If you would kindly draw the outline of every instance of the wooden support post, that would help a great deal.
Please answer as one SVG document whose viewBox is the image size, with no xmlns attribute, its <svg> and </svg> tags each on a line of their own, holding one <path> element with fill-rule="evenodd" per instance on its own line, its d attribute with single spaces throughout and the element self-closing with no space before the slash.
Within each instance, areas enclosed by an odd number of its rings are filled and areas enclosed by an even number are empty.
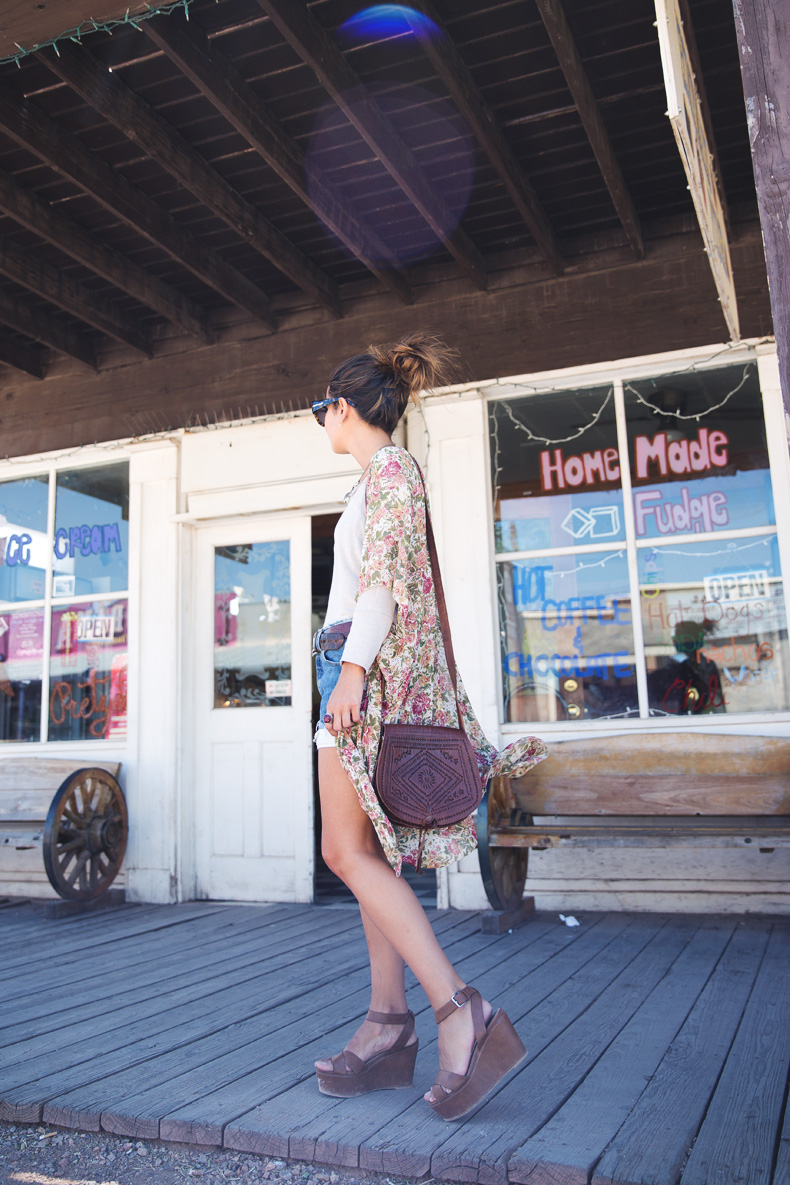
<svg viewBox="0 0 790 1185">
<path fill-rule="evenodd" d="M 766 257 L 772 313 L 777 343 L 781 384 L 786 415 L 790 417 L 790 224 L 790 56 L 787 49 L 790 32 L 790 12 L 786 5 L 772 0 L 733 0 L 740 54 L 741 69 L 760 216 Z"/>
<path fill-rule="evenodd" d="M 487 934 L 501 934 L 518 927 L 534 918 L 535 906 L 533 897 L 525 897 L 520 906 L 515 909 L 502 911 L 489 910 L 481 914 L 481 932 Z"/>
</svg>

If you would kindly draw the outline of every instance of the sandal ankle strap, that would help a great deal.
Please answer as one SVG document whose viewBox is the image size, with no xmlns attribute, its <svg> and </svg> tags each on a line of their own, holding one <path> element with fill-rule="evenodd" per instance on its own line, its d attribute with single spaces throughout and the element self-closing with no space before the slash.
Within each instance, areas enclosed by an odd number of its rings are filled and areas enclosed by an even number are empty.
<svg viewBox="0 0 790 1185">
<path fill-rule="evenodd" d="M 475 996 L 479 996 L 479 992 L 473 987 L 467 986 L 454 992 L 450 1000 L 444 1005 L 438 1009 L 433 1010 L 437 1025 L 445 1019 L 457 1010 L 465 1006 L 467 1002 Z"/>
<path fill-rule="evenodd" d="M 366 1019 L 372 1022 L 387 1025 L 404 1025 L 413 1014 L 409 1011 L 404 1013 L 394 1014 L 386 1014 L 370 1010 L 366 1014 Z"/>
</svg>

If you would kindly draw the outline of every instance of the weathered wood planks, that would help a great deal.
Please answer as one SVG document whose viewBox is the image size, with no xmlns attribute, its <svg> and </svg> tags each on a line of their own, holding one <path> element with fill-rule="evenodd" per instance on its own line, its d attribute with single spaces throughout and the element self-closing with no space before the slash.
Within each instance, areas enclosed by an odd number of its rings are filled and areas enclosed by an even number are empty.
<svg viewBox="0 0 790 1185">
<path fill-rule="evenodd" d="M 216 905 L 197 902 L 185 907 L 126 907 L 114 914 L 49 923 L 31 905 L 0 910 L 0 1117 L 224 1147 L 377 1172 L 492 1185 L 703 1185 L 734 1180 L 787 1185 L 790 1137 L 783 1109 L 790 1053 L 787 921 L 769 918 L 608 914 L 584 916 L 582 927 L 570 930 L 545 913 L 520 933 L 483 935 L 477 914 L 430 911 L 439 939 L 463 977 L 508 1011 L 528 1047 L 528 1060 L 472 1118 L 445 1125 L 422 1102 L 437 1065 L 437 1030 L 423 992 L 408 973 L 407 998 L 416 1015 L 420 1049 L 413 1088 L 340 1101 L 316 1092 L 312 1062 L 343 1047 L 368 1006 L 369 984 L 364 938 L 354 908 Z"/>
</svg>

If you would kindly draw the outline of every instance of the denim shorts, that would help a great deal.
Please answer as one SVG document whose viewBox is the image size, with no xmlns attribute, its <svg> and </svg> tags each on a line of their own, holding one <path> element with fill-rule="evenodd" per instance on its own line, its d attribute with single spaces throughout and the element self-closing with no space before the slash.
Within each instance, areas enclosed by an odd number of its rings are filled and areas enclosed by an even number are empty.
<svg viewBox="0 0 790 1185">
<path fill-rule="evenodd" d="M 345 641 L 343 645 L 336 649 L 326 651 L 320 650 L 315 654 L 316 674 L 317 684 L 320 697 L 319 717 L 316 729 L 315 740 L 317 747 L 331 747 L 334 743 L 334 739 L 327 733 L 323 718 L 326 713 L 329 699 L 337 684 L 341 671 L 342 657 Z M 322 731 L 324 735 L 320 737 Z"/>
</svg>

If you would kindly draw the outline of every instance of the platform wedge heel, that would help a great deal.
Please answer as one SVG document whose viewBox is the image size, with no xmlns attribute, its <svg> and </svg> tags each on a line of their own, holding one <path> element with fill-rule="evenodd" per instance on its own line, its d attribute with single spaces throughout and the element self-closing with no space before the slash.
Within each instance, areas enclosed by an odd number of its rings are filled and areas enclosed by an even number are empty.
<svg viewBox="0 0 790 1185">
<path fill-rule="evenodd" d="M 461 1119 L 480 1106 L 504 1077 L 525 1059 L 527 1051 L 505 1012 L 497 1010 L 486 1024 L 483 1018 L 482 999 L 477 989 L 466 987 L 454 993 L 450 1001 L 434 1013 L 438 1024 L 469 1002 L 471 1006 L 475 1037 L 475 1042 L 466 1073 L 462 1075 L 440 1069 L 432 1090 L 434 1101 L 429 1103 L 432 1109 L 446 1121 Z"/>
<path fill-rule="evenodd" d="M 319 1091 L 330 1096 L 347 1098 L 359 1096 L 376 1090 L 406 1088 L 412 1085 L 419 1041 L 408 1043 L 414 1031 L 415 1021 L 412 1011 L 400 1014 L 386 1014 L 368 1011 L 366 1019 L 378 1024 L 402 1026 L 400 1033 L 391 1047 L 364 1061 L 347 1048 L 332 1058 L 332 1070 L 316 1070 Z"/>
</svg>

